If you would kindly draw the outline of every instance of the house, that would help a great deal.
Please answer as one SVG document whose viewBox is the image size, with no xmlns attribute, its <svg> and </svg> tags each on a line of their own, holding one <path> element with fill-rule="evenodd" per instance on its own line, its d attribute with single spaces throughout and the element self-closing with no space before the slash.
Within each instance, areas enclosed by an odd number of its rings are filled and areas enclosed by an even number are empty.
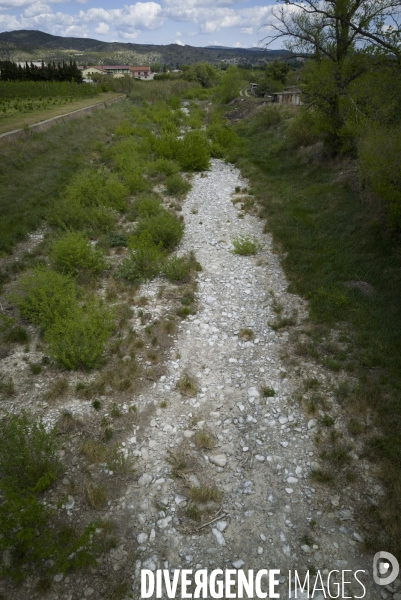
<svg viewBox="0 0 401 600">
<path fill-rule="evenodd" d="M 301 90 L 296 88 L 292 88 L 281 92 L 274 93 L 273 98 L 273 102 L 281 104 L 292 104 L 298 106 L 304 104 L 301 100 Z"/>
<path fill-rule="evenodd" d="M 130 66 L 124 65 L 103 65 L 102 68 L 107 74 L 111 75 L 115 78 L 120 78 L 125 76 L 126 75 L 131 76 L 130 70 Z"/>
<path fill-rule="evenodd" d="M 94 74 L 105 75 L 107 74 L 105 70 L 102 67 L 98 66 L 90 66 L 88 67 L 78 66 L 78 68 L 81 72 L 84 79 L 88 79 L 89 76 Z"/>
<path fill-rule="evenodd" d="M 133 77 L 139 79 L 148 79 L 151 73 L 151 71 L 150 67 L 140 66 L 138 67 L 130 67 L 130 71 L 131 77 Z"/>
</svg>

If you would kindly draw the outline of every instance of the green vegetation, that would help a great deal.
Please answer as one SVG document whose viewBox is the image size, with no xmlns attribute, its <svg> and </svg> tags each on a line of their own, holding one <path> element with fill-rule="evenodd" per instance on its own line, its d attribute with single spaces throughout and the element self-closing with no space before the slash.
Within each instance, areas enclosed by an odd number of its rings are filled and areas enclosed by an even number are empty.
<svg viewBox="0 0 401 600">
<path fill-rule="evenodd" d="M 167 177 L 165 181 L 166 189 L 168 194 L 171 195 L 180 196 L 187 193 L 191 188 L 191 184 L 185 179 L 177 173 Z"/>
<path fill-rule="evenodd" d="M 83 234 L 79 232 L 67 232 L 63 235 L 59 237 L 53 245 L 50 252 L 50 258 L 55 269 L 62 273 L 69 275 L 76 275 L 82 272 L 89 273 L 93 275 L 99 275 L 106 266 L 103 254 L 92 247 L 87 237 Z"/>
<path fill-rule="evenodd" d="M 256 239 L 249 236 L 242 235 L 244 236 L 238 236 L 231 241 L 234 247 L 233 253 L 240 255 L 254 255 L 263 248 L 262 244 Z"/>
</svg>

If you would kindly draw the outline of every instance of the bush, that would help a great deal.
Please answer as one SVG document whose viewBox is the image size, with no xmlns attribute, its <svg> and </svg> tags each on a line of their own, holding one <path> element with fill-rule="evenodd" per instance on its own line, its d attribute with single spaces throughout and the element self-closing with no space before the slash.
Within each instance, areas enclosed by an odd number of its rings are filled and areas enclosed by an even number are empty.
<svg viewBox="0 0 401 600">
<path fill-rule="evenodd" d="M 161 204 L 159 200 L 153 197 L 149 196 L 145 196 L 137 199 L 132 206 L 131 210 L 129 214 L 130 219 L 135 220 L 139 218 L 153 217 L 159 214 L 163 209 Z"/>
<path fill-rule="evenodd" d="M 63 235 L 54 243 L 50 253 L 50 258 L 55 269 L 62 273 L 70 275 L 77 275 L 82 272 L 86 272 L 95 275 L 99 275 L 104 269 L 106 265 L 104 255 L 100 252 L 94 249 L 85 235 L 79 232 L 68 232 Z"/>
<path fill-rule="evenodd" d="M 46 330 L 53 324 L 56 319 L 62 318 L 70 311 L 71 307 L 77 305 L 78 293 L 73 280 L 70 276 L 60 274 L 50 269 L 41 267 L 37 268 L 23 276 L 20 281 L 20 291 L 15 295 L 13 299 L 19 308 L 22 316 Z"/>
<path fill-rule="evenodd" d="M 63 197 L 67 200 L 77 201 L 81 206 L 88 207 L 93 207 L 102 206 L 121 211 L 126 210 L 126 201 L 129 191 L 127 187 L 121 183 L 115 174 L 110 174 L 103 170 L 85 169 L 77 174 L 66 188 Z"/>
<path fill-rule="evenodd" d="M 211 149 L 207 138 L 203 131 L 189 131 L 180 142 L 178 154 L 178 158 L 181 168 L 185 171 L 199 171 L 208 170 L 210 163 Z"/>
<path fill-rule="evenodd" d="M 59 447 L 57 432 L 54 428 L 48 432 L 40 419 L 33 419 L 25 411 L 17 415 L 10 415 L 0 423 L 0 462 L 1 486 L 6 482 L 7 486 L 11 486 L 22 494 L 29 492 L 39 493 L 44 491 L 55 480 L 62 470 L 62 466 L 57 455 Z"/>
<path fill-rule="evenodd" d="M 130 257 L 123 262 L 119 270 L 119 276 L 133 283 L 135 283 L 150 279 L 156 276 L 160 271 L 164 256 L 161 244 L 156 245 L 153 240 L 151 234 L 145 230 L 138 237 L 131 240 L 131 244 L 132 248 L 130 253 Z"/>
<path fill-rule="evenodd" d="M 169 281 L 174 282 L 182 281 L 189 277 L 192 265 L 190 260 L 185 257 L 172 256 L 167 260 L 163 266 L 163 273 Z"/>
<path fill-rule="evenodd" d="M 289 146 L 295 148 L 310 146 L 317 142 L 320 137 L 318 133 L 314 116 L 310 111 L 305 110 L 301 110 L 297 116 L 291 121 L 287 129 L 286 135 Z"/>
<path fill-rule="evenodd" d="M 171 109 L 176 110 L 181 108 L 181 101 L 179 97 L 177 96 L 173 96 L 169 99 L 168 103 Z"/>
<path fill-rule="evenodd" d="M 153 242 L 157 247 L 160 243 L 164 249 L 169 250 L 173 249 L 178 244 L 182 238 L 184 230 L 184 225 L 180 222 L 170 213 L 163 209 L 157 215 L 144 218 L 140 220 L 135 231 L 135 236 L 140 237 L 143 232 L 150 232 L 149 233 Z"/>
<path fill-rule="evenodd" d="M 144 191 L 149 188 L 149 185 L 145 178 L 141 169 L 136 165 L 132 168 L 121 169 L 121 174 L 124 180 L 124 183 L 128 186 L 130 194 L 136 194 Z"/>
<path fill-rule="evenodd" d="M 256 238 L 252 238 L 249 236 L 238 236 L 232 240 L 234 248 L 233 253 L 240 255 L 254 255 L 264 247 Z"/>
<path fill-rule="evenodd" d="M 79 199 L 69 198 L 62 198 L 56 205 L 52 211 L 47 217 L 48 224 L 62 229 L 73 230 L 84 230 L 98 232 L 106 232 L 114 228 L 116 223 L 116 218 L 109 208 L 103 206 L 97 207 L 86 207 L 80 203 Z"/>
<path fill-rule="evenodd" d="M 167 193 L 170 195 L 182 195 L 188 192 L 192 188 L 191 184 L 187 181 L 180 175 L 178 173 L 171 175 L 167 178 L 165 182 Z"/>
<path fill-rule="evenodd" d="M 361 173 L 366 182 L 368 182 L 371 188 L 386 204 L 388 220 L 391 228 L 398 231 L 401 227 L 401 128 L 388 129 L 377 126 L 371 126 L 361 141 L 359 149 L 360 167 Z"/>
<path fill-rule="evenodd" d="M 159 179 L 173 175 L 178 172 L 178 165 L 174 162 L 165 158 L 160 158 L 152 162 L 148 163 L 147 169 L 148 174 L 152 177 L 158 177 Z"/>
<path fill-rule="evenodd" d="M 177 140 L 176 135 L 167 133 L 160 137 L 152 136 L 151 141 L 152 147 L 157 157 L 172 160 L 176 159 L 178 154 L 179 148 L 179 140 Z"/>
<path fill-rule="evenodd" d="M 115 231 L 111 231 L 108 235 L 108 240 L 110 247 L 127 247 L 128 243 L 128 239 L 126 234 L 121 232 Z"/>
<path fill-rule="evenodd" d="M 87 370 L 97 367 L 101 362 L 105 344 L 110 337 L 113 325 L 112 313 L 106 309 L 98 302 L 92 300 L 83 307 L 79 306 L 73 307 L 66 316 L 56 318 L 52 325 L 46 333 L 45 338 L 49 345 L 49 355 L 61 365 L 69 369 L 76 369 L 81 368 Z"/>
</svg>

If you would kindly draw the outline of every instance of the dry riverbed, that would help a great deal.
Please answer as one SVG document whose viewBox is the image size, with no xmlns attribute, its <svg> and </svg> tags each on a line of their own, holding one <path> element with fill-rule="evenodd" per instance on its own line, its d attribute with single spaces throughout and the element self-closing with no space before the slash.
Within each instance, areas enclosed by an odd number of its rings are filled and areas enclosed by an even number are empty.
<svg viewBox="0 0 401 600">
<path fill-rule="evenodd" d="M 92 464 L 77 451 L 79 440 L 92 426 L 94 412 L 90 400 L 69 394 L 67 401 L 43 402 L 43 394 L 52 382 L 40 379 L 31 393 L 26 387 L 22 404 L 43 415 L 46 421 L 53 424 L 67 408 L 80 425 L 71 433 L 77 437 L 61 453 L 68 467 L 63 482 L 68 499 L 63 509 L 67 520 L 76 523 L 87 509 L 81 491 L 90 472 L 95 480 L 100 475 L 113 491 L 100 516 L 116 523 L 116 544 L 91 571 L 56 576 L 48 598 L 72 600 L 109 598 L 123 580 L 129 588 L 117 598 L 140 598 L 140 570 L 145 569 L 281 569 L 281 598 L 288 598 L 288 571 L 297 569 L 299 573 L 321 571 L 323 578 L 332 570 L 366 571 L 359 577 L 367 588 L 366 599 L 400 598 L 401 582 L 399 578 L 388 590 L 372 584 L 372 556 L 363 552 L 364 528 L 359 509 L 369 502 L 379 503 L 383 492 L 368 462 L 358 457 L 358 443 L 354 439 L 348 455 L 349 471 L 358 473 L 356 481 L 336 480 L 329 486 L 312 482 L 310 474 L 325 469 L 320 455 L 324 447 L 324 433 L 329 427 L 349 445 L 349 435 L 341 418 L 341 410 L 332 391 L 343 377 L 295 354 L 291 333 L 301 329 L 308 316 L 306 302 L 287 292 L 287 282 L 269 236 L 264 233 L 262 221 L 248 214 L 241 218 L 235 201 L 247 186 L 236 168 L 214 159 L 209 172 L 195 175 L 182 211 L 187 229 L 179 253 L 194 251 L 204 270 L 197 275 L 196 312 L 180 322 L 177 334 L 167 334 L 161 361 L 156 367 L 144 360 L 148 373 L 135 391 L 109 397 L 107 387 L 102 398 L 104 417 L 108 417 L 116 402 L 121 413 L 120 447 L 126 460 L 134 459 L 135 473 L 115 473 L 109 466 Z M 140 296 L 148 298 L 142 311 L 158 319 L 168 312 L 181 288 L 157 279 L 141 287 Z M 233 255 L 232 239 L 239 234 L 259 239 L 262 249 L 254 256 Z M 325 402 L 312 414 L 306 413 L 301 399 L 312 396 L 304 381 L 314 382 Z M 33 579 L 17 591 L 4 587 L 5 598 L 33 598 Z M 2 360 L 2 371 L 16 371 L 22 363 L 23 351 L 15 352 Z M 347 593 L 361 596 L 361 587 L 352 577 Z M 2 403 L 2 409 L 18 410 L 17 398 Z M 137 326 L 137 302 L 134 315 L 126 325 Z M 320 600 L 325 596 L 321 590 L 313 598 Z"/>
</svg>

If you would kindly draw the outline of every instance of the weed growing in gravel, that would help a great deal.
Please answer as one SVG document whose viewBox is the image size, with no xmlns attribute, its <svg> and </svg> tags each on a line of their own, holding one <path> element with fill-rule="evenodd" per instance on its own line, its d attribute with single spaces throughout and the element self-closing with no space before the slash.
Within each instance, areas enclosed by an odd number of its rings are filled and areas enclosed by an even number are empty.
<svg viewBox="0 0 401 600">
<path fill-rule="evenodd" d="M 257 239 L 250 236 L 244 235 L 240 235 L 232 239 L 232 243 L 234 247 L 233 252 L 234 254 L 247 256 L 256 254 L 263 249 L 263 244 L 258 241 Z"/>
<path fill-rule="evenodd" d="M 194 504 L 191 504 L 187 509 L 187 514 L 190 519 L 194 521 L 199 521 L 201 517 L 201 514 L 198 507 Z"/>
<path fill-rule="evenodd" d="M 101 508 L 106 505 L 108 500 L 108 496 L 106 488 L 101 484 L 97 485 L 93 482 L 86 481 L 84 485 L 85 492 L 86 498 L 88 502 L 91 507 L 97 510 Z"/>
<path fill-rule="evenodd" d="M 168 334 L 172 334 L 176 332 L 177 327 L 177 323 L 176 322 L 172 316 L 165 318 L 161 323 L 161 327 L 164 332 Z"/>
<path fill-rule="evenodd" d="M 130 242 L 131 249 L 129 258 L 125 259 L 119 269 L 118 274 L 121 278 L 133 283 L 144 281 L 155 277 L 161 270 L 164 257 L 164 253 L 160 242 L 156 244 L 149 231 L 143 230 L 141 234 L 137 237 L 133 238 Z"/>
<path fill-rule="evenodd" d="M 203 504 L 211 501 L 218 503 L 220 502 L 222 497 L 222 493 L 216 488 L 212 487 L 191 487 L 189 493 L 190 499 L 194 502 Z"/>
<path fill-rule="evenodd" d="M 198 388 L 196 383 L 194 379 L 189 376 L 188 374 L 184 374 L 180 379 L 178 384 L 178 388 L 183 395 L 195 396 L 198 392 Z"/>
<path fill-rule="evenodd" d="M 166 409 L 168 405 L 167 402 L 168 401 L 163 400 L 162 402 L 161 400 L 160 407 L 160 408 L 165 409 Z"/>
<path fill-rule="evenodd" d="M 366 428 L 364 424 L 362 422 L 355 418 L 351 418 L 347 425 L 347 428 L 350 433 L 355 436 L 362 434 L 365 430 Z"/>
<path fill-rule="evenodd" d="M 188 278 L 191 270 L 192 265 L 190 260 L 185 257 L 179 257 L 175 255 L 169 258 L 164 264 L 162 269 L 163 273 L 169 281 L 174 282 L 182 282 Z"/>
<path fill-rule="evenodd" d="M 251 341 L 255 338 L 255 334 L 253 330 L 249 328 L 244 328 L 240 330 L 238 334 L 238 337 L 247 341 Z"/>
<path fill-rule="evenodd" d="M 177 173 L 172 175 L 171 175 L 166 179 L 165 183 L 167 192 L 169 195 L 180 196 L 186 194 L 191 188 L 191 184 L 185 179 Z"/>
<path fill-rule="evenodd" d="M 102 443 L 92 439 L 87 439 L 82 442 L 80 447 L 80 451 L 83 456 L 87 459 L 90 464 L 94 463 L 98 463 L 105 462 L 107 455 L 107 450 L 106 446 Z"/>
<path fill-rule="evenodd" d="M 266 386 L 261 389 L 262 397 L 267 398 L 276 396 L 275 395 L 275 391 L 273 388 L 269 387 Z"/>
<path fill-rule="evenodd" d="M 214 442 L 212 438 L 207 434 L 205 432 L 201 432 L 197 434 L 195 438 L 195 442 L 196 446 L 200 448 L 211 449 L 214 447 Z"/>
<path fill-rule="evenodd" d="M 172 465 L 172 476 L 174 479 L 181 476 L 181 472 L 187 468 L 187 466 L 186 462 L 184 458 L 178 455 L 176 455 L 169 450 L 168 455 L 166 460 Z"/>
<path fill-rule="evenodd" d="M 51 386 L 48 390 L 45 395 L 46 400 L 53 401 L 65 395 L 68 391 L 69 387 L 68 381 L 64 378 L 58 378 Z"/>
<path fill-rule="evenodd" d="M 330 427 L 334 425 L 335 421 L 334 420 L 330 415 L 326 414 L 321 418 L 321 423 L 326 427 Z"/>
<path fill-rule="evenodd" d="M 311 470 L 310 475 L 311 480 L 317 483 L 328 484 L 332 484 L 334 481 L 334 477 L 333 473 L 325 470 L 319 469 L 315 469 Z"/>
<path fill-rule="evenodd" d="M 13 326 L 7 331 L 5 333 L 3 338 L 6 343 L 25 343 L 29 342 L 30 337 L 26 329 L 20 326 Z"/>
</svg>

